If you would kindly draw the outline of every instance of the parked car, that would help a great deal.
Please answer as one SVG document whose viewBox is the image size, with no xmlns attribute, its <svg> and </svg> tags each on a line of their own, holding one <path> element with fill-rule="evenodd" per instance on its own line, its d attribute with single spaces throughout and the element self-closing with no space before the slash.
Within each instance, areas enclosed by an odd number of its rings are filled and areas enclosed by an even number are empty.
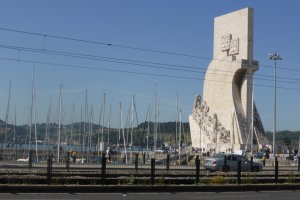
<svg viewBox="0 0 300 200">
<path fill-rule="evenodd" d="M 262 152 L 258 152 L 253 156 L 258 159 L 263 159 L 264 156 L 266 158 L 264 159 L 269 159 L 270 156 L 268 151 L 260 151 Z"/>
<path fill-rule="evenodd" d="M 162 148 L 158 148 L 154 151 L 157 153 L 167 153 L 167 150 Z"/>
<path fill-rule="evenodd" d="M 263 152 L 258 152 L 253 156 L 258 159 L 262 159 L 263 157 L 264 155 L 265 157 L 265 153 Z"/>
<path fill-rule="evenodd" d="M 244 171 L 249 171 L 250 169 L 251 162 L 245 157 L 241 155 L 235 154 L 217 154 L 213 156 L 206 159 L 205 158 L 204 164 L 204 168 L 210 171 L 237 171 L 238 161 L 241 160 L 241 170 Z M 253 171 L 259 171 L 263 169 L 262 163 L 257 162 L 253 162 Z M 226 165 L 225 167 L 224 162 L 225 157 L 227 158 Z"/>
</svg>

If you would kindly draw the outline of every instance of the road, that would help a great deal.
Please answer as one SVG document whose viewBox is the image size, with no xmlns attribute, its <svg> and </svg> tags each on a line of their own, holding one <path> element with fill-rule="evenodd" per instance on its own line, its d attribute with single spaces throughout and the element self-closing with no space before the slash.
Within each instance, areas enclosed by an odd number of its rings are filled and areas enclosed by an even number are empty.
<svg viewBox="0 0 300 200">
<path fill-rule="evenodd" d="M 91 200 L 97 199 L 106 200 L 144 200 L 162 200 L 166 199 L 179 200 L 187 199 L 191 200 L 195 199 L 206 200 L 216 199 L 229 200 L 245 200 L 249 199 L 258 200 L 283 200 L 281 199 L 290 200 L 294 200 L 299 199 L 300 194 L 300 190 L 295 191 L 271 191 L 249 192 L 208 192 L 178 193 L 130 193 L 126 194 L 122 193 L 1 193 L 1 200 L 11 199 L 30 200 L 38 199 L 41 200 L 63 200 L 61 199 L 68 200 L 66 199 Z"/>
</svg>

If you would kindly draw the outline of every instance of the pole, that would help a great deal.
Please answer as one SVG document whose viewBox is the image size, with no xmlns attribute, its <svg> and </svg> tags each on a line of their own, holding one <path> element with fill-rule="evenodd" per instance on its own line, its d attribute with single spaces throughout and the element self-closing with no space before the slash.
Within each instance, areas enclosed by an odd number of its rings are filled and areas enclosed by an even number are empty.
<svg viewBox="0 0 300 200">
<path fill-rule="evenodd" d="M 241 184 L 241 160 L 238 160 L 237 167 L 237 183 L 240 184 Z"/>
<path fill-rule="evenodd" d="M 199 155 L 197 155 L 196 158 L 195 162 L 196 166 L 196 183 L 198 186 L 199 182 L 200 170 L 200 162 Z"/>
<path fill-rule="evenodd" d="M 274 121 L 273 126 L 274 124 L 273 131 L 274 129 L 273 134 L 273 155 L 277 154 L 276 153 L 275 134 L 276 136 L 276 60 L 273 62 L 275 62 L 274 73 L 274 119 L 273 119 Z"/>
<path fill-rule="evenodd" d="M 278 160 L 276 156 L 275 158 L 275 182 L 277 185 L 278 181 Z"/>
<path fill-rule="evenodd" d="M 269 59 L 274 61 L 274 108 L 273 125 L 273 146 L 272 150 L 274 157 L 276 153 L 275 134 L 276 136 L 276 72 L 277 64 L 277 60 L 282 60 L 282 59 L 279 54 L 275 53 L 273 54 L 269 54 Z"/>
<path fill-rule="evenodd" d="M 151 158 L 151 171 L 150 180 L 152 186 L 154 184 L 155 176 L 155 158 Z"/>
</svg>

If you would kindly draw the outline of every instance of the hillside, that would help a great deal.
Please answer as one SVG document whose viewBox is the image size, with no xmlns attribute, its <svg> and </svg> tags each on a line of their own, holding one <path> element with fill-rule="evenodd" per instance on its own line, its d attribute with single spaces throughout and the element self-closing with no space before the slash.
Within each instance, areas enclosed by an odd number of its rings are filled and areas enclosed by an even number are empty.
<svg viewBox="0 0 300 200">
<path fill-rule="evenodd" d="M 61 141 L 65 143 L 66 139 L 69 143 L 72 137 L 72 143 L 77 144 L 82 142 L 83 138 L 88 139 L 89 137 L 91 142 L 92 140 L 93 145 L 98 141 L 98 137 L 102 139 L 102 127 L 96 124 L 91 125 L 86 123 L 82 123 L 78 122 L 73 124 L 63 125 L 61 127 Z M 148 130 L 148 123 L 142 123 L 133 129 L 133 145 L 146 145 L 148 132 L 149 132 L 149 140 L 149 145 L 153 145 L 154 131 L 154 123 L 150 121 L 149 126 L 149 131 Z M 176 128 L 176 122 L 164 122 L 158 124 L 157 133 L 158 142 L 163 143 L 167 142 L 171 144 L 175 142 Z M 58 131 L 58 124 L 54 123 L 48 124 L 43 123 L 36 125 L 37 135 L 38 140 L 45 141 L 45 137 L 49 138 L 49 143 L 55 143 L 57 139 Z M 14 139 L 14 132 L 16 136 L 16 143 L 25 143 L 25 140 L 27 140 L 29 133 L 29 129 L 28 125 L 16 126 L 15 131 L 13 125 L 8 125 L 7 140 L 9 143 L 13 143 Z M 122 132 L 117 128 L 111 128 L 103 127 L 104 131 L 103 136 L 104 141 L 107 142 L 109 138 L 110 143 L 117 143 L 117 139 L 119 136 L 119 132 L 121 132 L 120 137 L 122 141 Z M 189 125 L 187 122 L 182 124 L 182 140 L 189 140 Z M 124 127 L 124 134 L 127 141 L 131 141 L 131 127 Z M 3 121 L 0 125 L 0 141 L 3 141 L 5 124 Z M 31 135 L 32 143 L 35 135 L 34 131 L 35 128 L 33 126 Z M 93 127 L 91 132 L 90 127 Z M 48 136 L 45 134 L 48 133 Z M 179 130 L 179 124 L 178 127 Z"/>
<path fill-rule="evenodd" d="M 92 124 L 92 133 L 89 129 L 90 125 L 78 122 L 71 125 L 72 124 L 62 125 L 61 134 L 61 141 L 70 141 L 71 137 L 74 144 L 82 143 L 82 138 L 91 138 L 92 143 L 95 144 L 98 139 L 102 137 L 102 127 L 96 124 Z M 291 131 L 285 130 L 276 132 L 276 144 L 279 149 L 291 149 L 298 148 L 299 142 L 300 131 Z M 133 145 L 146 145 L 148 132 L 149 134 L 149 145 L 153 145 L 154 123 L 152 122 L 149 123 L 149 132 L 148 130 L 148 122 L 144 122 L 133 128 Z M 172 144 L 175 144 L 176 126 L 176 122 L 163 122 L 158 124 L 157 137 L 160 145 L 160 142 Z M 47 124 L 43 123 L 41 124 L 37 124 L 37 136 L 38 140 L 45 141 L 45 135 L 48 131 L 49 142 L 54 144 L 57 139 L 58 131 L 58 124 L 52 122 L 47 129 Z M 28 138 L 29 132 L 29 128 L 27 125 L 15 126 L 16 143 L 25 143 L 26 137 Z M 117 143 L 117 139 L 119 136 L 119 128 L 114 128 L 108 129 L 107 127 L 103 127 L 104 131 L 103 137 L 105 142 L 108 141 L 108 134 L 110 143 Z M 189 124 L 186 122 L 182 124 L 182 141 L 187 141 L 187 145 L 191 143 L 190 138 L 190 133 Z M 13 144 L 14 138 L 14 126 L 8 123 L 7 141 Z M 4 135 L 5 122 L 0 119 L 0 143 L 3 141 Z M 131 131 L 130 127 L 125 127 L 124 134 L 126 140 L 130 141 L 131 137 Z M 273 133 L 267 130 L 266 135 L 269 141 L 272 141 Z M 32 141 L 34 138 L 34 128 L 32 128 Z M 122 131 L 120 137 L 122 142 Z M 179 124 L 178 126 L 178 134 L 179 132 Z"/>
</svg>

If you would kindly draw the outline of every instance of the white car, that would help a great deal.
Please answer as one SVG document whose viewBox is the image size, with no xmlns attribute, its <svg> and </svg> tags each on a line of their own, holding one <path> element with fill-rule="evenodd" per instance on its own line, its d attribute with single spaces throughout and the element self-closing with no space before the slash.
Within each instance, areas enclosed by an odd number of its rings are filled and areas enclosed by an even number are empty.
<svg viewBox="0 0 300 200">
<path fill-rule="evenodd" d="M 204 164 L 204 168 L 210 171 L 237 171 L 238 161 L 241 160 L 241 171 L 250 171 L 250 167 L 251 163 L 247 158 L 241 155 L 235 154 L 217 154 L 213 156 L 206 159 L 205 158 Z M 257 162 L 253 162 L 252 169 L 254 171 L 261 171 L 263 167 L 262 163 Z M 226 155 L 227 160 L 226 163 L 226 167 L 224 164 L 224 159 Z"/>
<path fill-rule="evenodd" d="M 161 148 L 158 148 L 154 151 L 157 153 L 166 153 L 167 151 L 166 150 Z"/>
</svg>

